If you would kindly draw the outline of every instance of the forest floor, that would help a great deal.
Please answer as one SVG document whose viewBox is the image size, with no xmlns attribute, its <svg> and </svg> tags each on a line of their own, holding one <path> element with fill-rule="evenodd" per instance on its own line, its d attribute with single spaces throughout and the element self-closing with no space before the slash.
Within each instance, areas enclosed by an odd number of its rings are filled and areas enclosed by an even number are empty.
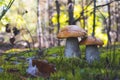
<svg viewBox="0 0 120 80">
<path fill-rule="evenodd" d="M 4 52 L 13 48 L 13 46 L 9 43 L 2 43 L 4 44 L 0 44 L 0 53 L 4 53 Z"/>
<path fill-rule="evenodd" d="M 29 49 L 21 45 L 13 45 L 9 43 L 3 43 L 1 44 L 0 45 L 0 55 L 2 55 L 2 54 L 7 52 L 8 51 L 13 49 L 14 50 L 18 50 L 23 51 L 27 49 Z"/>
<path fill-rule="evenodd" d="M 81 59 L 79 58 L 69 58 L 69 59 L 64 57 L 63 55 L 64 51 L 64 45 L 63 47 L 59 46 L 61 47 L 55 47 L 47 49 L 44 51 L 44 55 L 40 56 L 38 56 L 39 53 L 35 51 L 29 51 L 17 53 L 18 52 L 14 51 L 15 50 L 7 52 L 10 54 L 7 54 L 0 56 L 0 67 L 2 71 L 1 70 L 0 76 L 0 80 L 20 80 L 46 80 L 42 78 L 44 77 L 32 77 L 26 73 L 26 69 L 28 68 L 28 61 L 27 63 L 26 59 L 33 57 L 38 60 L 46 60 L 50 63 L 55 64 L 57 72 L 56 72 L 50 76 L 50 80 L 62 80 L 60 79 L 67 80 L 119 80 L 120 78 L 120 56 L 119 51 L 120 53 L 120 47 L 118 46 L 116 46 L 115 54 L 113 48 L 113 47 L 107 51 L 106 52 L 106 48 L 100 48 L 101 55 L 101 59 L 100 62 L 95 62 L 92 64 L 88 64 L 85 60 L 85 47 L 83 46 L 80 47 L 82 54 Z M 9 47 L 6 51 L 10 49 L 14 49 L 15 46 Z M 22 50 L 19 48 L 18 48 L 18 49 Z M 3 45 L 2 47 L 4 48 Z"/>
<path fill-rule="evenodd" d="M 13 49 L 24 49 L 25 47 L 21 45 L 15 45 L 17 44 L 13 45 L 9 42 L 9 40 L 12 35 L 11 33 L 1 32 L 0 33 L 0 54 L 3 53 L 4 53 L 8 50 Z"/>
</svg>

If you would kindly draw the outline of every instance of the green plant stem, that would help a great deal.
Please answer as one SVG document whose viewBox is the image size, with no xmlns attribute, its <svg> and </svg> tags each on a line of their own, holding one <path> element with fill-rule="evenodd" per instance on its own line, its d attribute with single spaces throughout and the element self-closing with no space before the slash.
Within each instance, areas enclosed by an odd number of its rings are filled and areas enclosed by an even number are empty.
<svg viewBox="0 0 120 80">
<path fill-rule="evenodd" d="M 10 8 L 15 0 L 10 0 L 9 4 L 7 6 L 5 10 L 4 8 L 0 16 L 0 22 L 2 18 Z"/>
</svg>

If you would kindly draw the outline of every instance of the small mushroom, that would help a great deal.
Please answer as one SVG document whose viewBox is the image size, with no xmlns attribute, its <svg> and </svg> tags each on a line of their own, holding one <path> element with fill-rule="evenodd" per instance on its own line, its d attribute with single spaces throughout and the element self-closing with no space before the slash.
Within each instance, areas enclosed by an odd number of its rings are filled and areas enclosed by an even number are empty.
<svg viewBox="0 0 120 80">
<path fill-rule="evenodd" d="M 86 45 L 86 59 L 88 63 L 91 63 L 95 60 L 99 60 L 100 58 L 99 54 L 100 56 L 100 53 L 98 49 L 98 45 L 101 46 L 104 44 L 102 40 L 101 39 L 90 36 L 88 36 L 88 37 L 83 39 L 80 41 L 80 45 Z"/>
<path fill-rule="evenodd" d="M 66 39 L 64 38 L 68 39 L 66 41 L 65 49 L 65 53 L 64 53 L 66 57 L 80 57 L 80 51 L 79 46 L 78 37 L 83 37 L 87 35 L 87 32 L 83 29 L 79 27 L 76 25 L 69 25 L 67 26 L 66 26 L 60 30 L 60 31 L 57 36 L 57 38 L 62 39 Z"/>
<path fill-rule="evenodd" d="M 56 68 L 54 64 L 50 63 L 46 60 L 34 60 L 36 59 L 32 60 L 32 66 L 36 66 L 40 74 L 39 75 L 45 78 L 49 78 L 52 73 L 56 72 Z"/>
</svg>

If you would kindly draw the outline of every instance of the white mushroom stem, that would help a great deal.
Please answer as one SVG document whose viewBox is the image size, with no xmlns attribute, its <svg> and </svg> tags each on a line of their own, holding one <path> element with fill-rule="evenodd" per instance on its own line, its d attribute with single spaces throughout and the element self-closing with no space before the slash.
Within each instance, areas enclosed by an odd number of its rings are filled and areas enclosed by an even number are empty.
<svg viewBox="0 0 120 80">
<path fill-rule="evenodd" d="M 86 45 L 86 59 L 88 63 L 91 63 L 96 60 L 98 61 L 100 58 L 100 53 L 98 49 L 97 45 Z"/>
<path fill-rule="evenodd" d="M 67 38 L 66 42 L 65 51 L 65 56 L 68 57 L 80 57 L 80 50 L 78 40 L 78 38 L 70 37 L 71 38 Z"/>
</svg>

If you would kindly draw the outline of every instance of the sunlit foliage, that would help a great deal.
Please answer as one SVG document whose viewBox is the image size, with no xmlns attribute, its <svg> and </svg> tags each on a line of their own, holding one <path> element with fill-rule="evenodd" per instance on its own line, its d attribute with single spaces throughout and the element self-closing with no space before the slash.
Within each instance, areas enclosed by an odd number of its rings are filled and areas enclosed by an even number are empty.
<svg viewBox="0 0 120 80">
<path fill-rule="evenodd" d="M 102 18 L 100 13 L 98 12 L 95 14 L 97 15 L 96 18 L 96 23 L 95 32 L 95 36 L 103 40 L 105 45 L 107 44 L 107 34 L 106 33 L 102 33 L 102 30 L 104 27 L 102 23 L 103 22 L 103 18 Z M 84 8 L 84 15 L 86 19 L 84 20 L 86 21 L 85 24 L 85 28 L 88 32 L 88 35 L 91 35 L 92 34 L 93 26 L 93 14 L 92 10 L 93 12 L 93 7 L 90 6 L 86 8 L 86 5 Z M 65 9 L 61 11 L 60 16 L 60 20 L 61 28 L 65 26 L 66 25 L 68 25 L 68 18 L 69 20 L 68 15 L 66 8 L 63 8 Z M 81 13 L 83 9 L 82 8 L 80 5 L 75 5 L 74 8 L 74 18 L 76 19 L 82 16 L 80 13 Z M 54 25 L 55 24 L 56 26 L 57 22 L 57 13 L 55 13 L 52 19 Z M 79 24 L 76 25 L 78 25 L 82 27 L 83 27 L 83 19 L 80 19 Z M 103 12 L 102 13 L 107 17 L 107 13 Z"/>
</svg>

